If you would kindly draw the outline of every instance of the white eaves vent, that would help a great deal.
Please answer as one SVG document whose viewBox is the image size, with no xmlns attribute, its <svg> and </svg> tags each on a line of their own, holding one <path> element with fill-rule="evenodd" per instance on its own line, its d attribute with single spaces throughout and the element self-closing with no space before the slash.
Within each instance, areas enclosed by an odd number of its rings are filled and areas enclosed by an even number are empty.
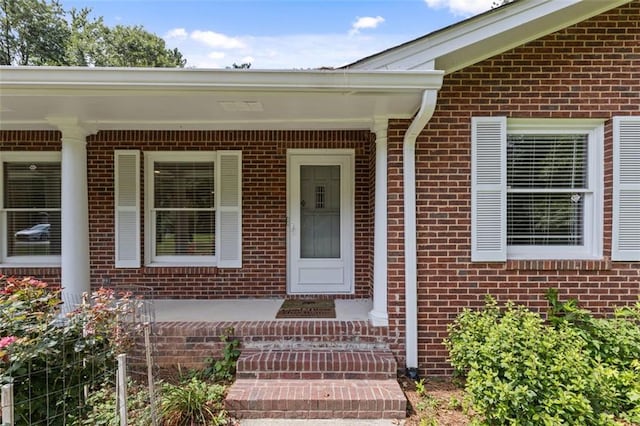
<svg viewBox="0 0 640 426">
<path fill-rule="evenodd" d="M 263 106 L 260 102 L 256 101 L 218 101 L 224 111 L 229 112 L 263 112 Z"/>
</svg>

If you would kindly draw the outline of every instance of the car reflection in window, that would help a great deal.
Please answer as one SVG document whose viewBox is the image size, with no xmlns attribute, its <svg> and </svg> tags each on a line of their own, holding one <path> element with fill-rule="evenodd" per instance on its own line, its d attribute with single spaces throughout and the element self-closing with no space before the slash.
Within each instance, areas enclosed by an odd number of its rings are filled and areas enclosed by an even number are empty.
<svg viewBox="0 0 640 426">
<path fill-rule="evenodd" d="M 50 230 L 51 224 L 38 224 L 29 228 L 21 230 L 15 233 L 16 240 L 21 241 L 49 241 Z"/>
</svg>

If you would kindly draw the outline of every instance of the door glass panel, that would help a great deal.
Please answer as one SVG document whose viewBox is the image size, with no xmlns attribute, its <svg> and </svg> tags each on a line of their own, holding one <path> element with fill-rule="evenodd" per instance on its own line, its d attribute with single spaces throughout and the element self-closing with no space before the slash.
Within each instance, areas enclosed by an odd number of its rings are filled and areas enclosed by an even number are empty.
<svg viewBox="0 0 640 426">
<path fill-rule="evenodd" d="M 300 170 L 300 216 L 301 220 L 300 247 L 301 258 L 340 258 L 340 166 L 321 166 L 301 165 Z"/>
</svg>

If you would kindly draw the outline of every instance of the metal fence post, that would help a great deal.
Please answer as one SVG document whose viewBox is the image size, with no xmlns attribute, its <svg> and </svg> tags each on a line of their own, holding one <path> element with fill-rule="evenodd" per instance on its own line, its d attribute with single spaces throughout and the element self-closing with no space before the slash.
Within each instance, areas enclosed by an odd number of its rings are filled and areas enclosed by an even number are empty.
<svg viewBox="0 0 640 426">
<path fill-rule="evenodd" d="M 117 356 L 118 369 L 117 372 L 116 388 L 117 386 L 117 399 L 119 408 L 120 426 L 128 426 L 127 411 L 127 388 L 126 365 L 126 354 L 121 354 Z"/>
<path fill-rule="evenodd" d="M 148 322 L 144 324 L 144 334 L 145 346 L 147 369 L 147 373 L 149 392 L 152 426 L 158 426 L 158 421 L 156 409 L 156 395 L 154 379 L 153 374 L 153 361 L 151 348 L 150 335 L 150 330 L 151 326 Z"/>
<path fill-rule="evenodd" d="M 9 383 L 2 386 L 1 395 L 2 417 L 2 426 L 14 426 L 14 412 L 13 389 L 13 384 Z"/>
</svg>

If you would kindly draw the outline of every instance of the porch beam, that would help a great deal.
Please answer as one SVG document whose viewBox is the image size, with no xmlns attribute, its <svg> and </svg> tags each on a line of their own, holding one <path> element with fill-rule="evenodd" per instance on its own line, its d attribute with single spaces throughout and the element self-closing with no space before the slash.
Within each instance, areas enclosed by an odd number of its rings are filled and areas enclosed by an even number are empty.
<svg viewBox="0 0 640 426">
<path fill-rule="evenodd" d="M 387 234 L 387 142 L 388 117 L 376 118 L 373 130 L 376 136 L 375 204 L 374 223 L 374 260 L 373 283 L 373 308 L 369 313 L 369 321 L 374 326 L 388 326 L 387 286 L 387 263 L 388 259 Z"/>
<path fill-rule="evenodd" d="M 85 127 L 74 117 L 47 117 L 47 121 L 62 132 L 61 173 L 61 275 L 62 298 L 65 303 L 64 311 L 73 309 L 73 304 L 80 302 L 82 294 L 90 291 L 89 231 L 86 137 L 93 132 Z"/>
</svg>

